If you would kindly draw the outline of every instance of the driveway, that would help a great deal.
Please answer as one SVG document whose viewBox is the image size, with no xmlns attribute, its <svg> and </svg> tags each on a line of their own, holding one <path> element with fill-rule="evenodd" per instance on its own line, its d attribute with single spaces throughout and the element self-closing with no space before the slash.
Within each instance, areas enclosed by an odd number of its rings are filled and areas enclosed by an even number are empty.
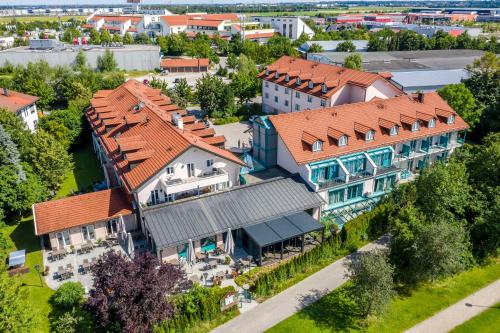
<svg viewBox="0 0 500 333">
<path fill-rule="evenodd" d="M 252 138 L 252 128 L 251 124 L 247 121 L 241 121 L 243 122 L 234 123 L 223 125 L 212 125 L 212 126 L 216 132 L 216 135 L 224 135 L 226 138 L 226 148 L 233 151 L 238 152 L 239 148 L 243 147 L 243 143 L 247 147 L 249 147 L 249 142 Z"/>
<path fill-rule="evenodd" d="M 356 253 L 385 247 L 388 242 L 388 237 L 383 237 L 376 241 L 368 244 L 356 252 L 335 262 L 291 287 L 222 325 L 213 330 L 212 333 L 228 333 L 232 332 L 243 333 L 257 333 L 262 332 L 272 327 L 300 310 L 316 301 L 328 293 L 344 284 L 347 280 L 346 275 L 347 271 L 345 265 Z"/>
</svg>

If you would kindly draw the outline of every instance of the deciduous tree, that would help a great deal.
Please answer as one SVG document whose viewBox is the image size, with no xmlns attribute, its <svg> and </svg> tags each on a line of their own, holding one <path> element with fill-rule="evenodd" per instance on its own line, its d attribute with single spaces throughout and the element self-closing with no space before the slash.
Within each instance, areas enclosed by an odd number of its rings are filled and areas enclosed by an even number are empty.
<svg viewBox="0 0 500 333">
<path fill-rule="evenodd" d="M 352 41 L 348 40 L 342 42 L 337 45 L 336 50 L 338 52 L 355 52 L 356 50 L 356 48 Z M 312 52 L 322 52 L 320 51 L 309 51 Z M 315 44 L 318 45 L 319 47 L 319 44 Z"/>
<path fill-rule="evenodd" d="M 353 53 L 345 58 L 344 61 L 344 67 L 352 69 L 361 70 L 362 68 L 362 60 L 361 56 L 357 53 Z"/>
<path fill-rule="evenodd" d="M 482 113 L 482 109 L 476 105 L 476 101 L 473 95 L 469 89 L 462 83 L 458 84 L 451 84 L 439 89 L 438 90 L 439 95 L 448 102 L 448 104 L 473 128 L 480 120 Z"/>
<path fill-rule="evenodd" d="M 117 66 L 117 64 L 114 58 L 113 52 L 108 49 L 107 48 L 102 56 L 98 56 L 97 61 L 97 67 L 100 72 L 110 72 L 116 70 Z"/>
</svg>

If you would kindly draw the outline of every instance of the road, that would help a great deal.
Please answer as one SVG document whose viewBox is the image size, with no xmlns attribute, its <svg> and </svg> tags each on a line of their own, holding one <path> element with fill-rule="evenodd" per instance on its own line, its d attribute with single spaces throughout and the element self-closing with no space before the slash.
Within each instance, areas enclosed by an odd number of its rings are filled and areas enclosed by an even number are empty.
<svg viewBox="0 0 500 333">
<path fill-rule="evenodd" d="M 211 331 L 214 333 L 229 333 L 233 332 L 244 333 L 255 333 L 262 332 L 272 327 L 323 296 L 342 285 L 347 281 L 345 263 L 349 261 L 357 253 L 354 253 L 335 262 L 291 287 L 222 325 Z M 388 241 L 388 237 L 383 237 L 376 241 L 370 243 L 358 250 L 358 252 L 367 251 L 385 247 Z"/>
<path fill-rule="evenodd" d="M 465 322 L 475 316 L 486 310 L 500 301 L 500 280 L 497 281 L 485 287 L 454 304 L 406 331 L 406 333 L 425 333 L 429 332 L 438 333 L 444 333 Z"/>
</svg>

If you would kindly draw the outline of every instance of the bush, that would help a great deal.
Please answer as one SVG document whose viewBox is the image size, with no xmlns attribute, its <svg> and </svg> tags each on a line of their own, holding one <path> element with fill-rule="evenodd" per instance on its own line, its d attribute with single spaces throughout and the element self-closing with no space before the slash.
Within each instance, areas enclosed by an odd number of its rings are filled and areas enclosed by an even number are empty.
<svg viewBox="0 0 500 333">
<path fill-rule="evenodd" d="M 79 304 L 82 300 L 85 292 L 83 286 L 78 282 L 65 282 L 59 287 L 52 297 L 51 300 L 54 305 L 60 308 L 69 309 Z"/>
<path fill-rule="evenodd" d="M 360 242 L 380 236 L 387 230 L 389 209 L 387 204 L 380 204 L 371 211 L 366 212 L 350 221 L 344 225 L 340 233 L 342 242 L 346 248 L 357 246 Z"/>
<path fill-rule="evenodd" d="M 243 120 L 243 117 L 239 116 L 232 116 L 228 117 L 220 118 L 216 118 L 213 120 L 213 124 L 216 125 L 222 125 L 226 124 L 235 123 Z"/>
</svg>

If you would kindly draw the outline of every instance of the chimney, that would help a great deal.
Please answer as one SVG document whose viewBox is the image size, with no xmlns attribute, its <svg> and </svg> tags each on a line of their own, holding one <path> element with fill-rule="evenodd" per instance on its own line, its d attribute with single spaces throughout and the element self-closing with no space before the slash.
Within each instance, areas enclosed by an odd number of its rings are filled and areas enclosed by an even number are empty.
<svg viewBox="0 0 500 333">
<path fill-rule="evenodd" d="M 181 130 L 183 130 L 184 129 L 183 124 L 182 116 L 181 118 L 180 116 L 177 120 L 177 127 Z"/>
<path fill-rule="evenodd" d="M 3 95 L 5 96 L 9 96 L 9 92 L 8 88 L 4 87 L 3 90 Z"/>
<path fill-rule="evenodd" d="M 419 92 L 417 96 L 417 101 L 420 103 L 424 103 L 424 94 L 421 92 Z"/>
</svg>

